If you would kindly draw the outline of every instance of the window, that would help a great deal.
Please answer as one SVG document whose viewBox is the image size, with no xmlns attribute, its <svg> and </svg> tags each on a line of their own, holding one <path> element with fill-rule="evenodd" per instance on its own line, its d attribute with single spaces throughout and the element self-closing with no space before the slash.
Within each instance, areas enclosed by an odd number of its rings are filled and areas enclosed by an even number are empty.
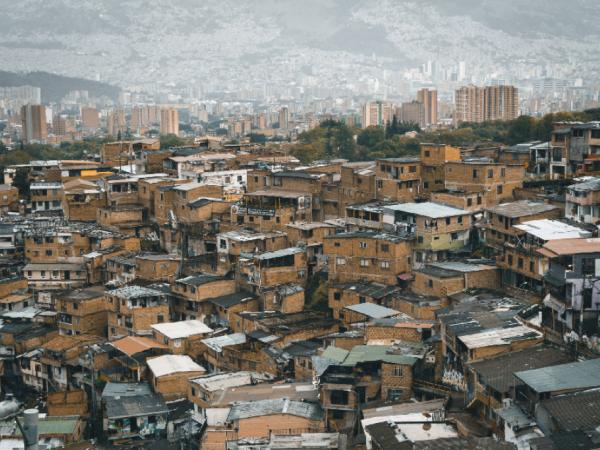
<svg viewBox="0 0 600 450">
<path fill-rule="evenodd" d="M 365 242 L 360 242 L 359 245 L 360 248 L 367 248 L 367 243 Z"/>
<path fill-rule="evenodd" d="M 508 255 L 508 265 L 512 266 L 513 264 L 513 257 L 512 255 Z"/>
<path fill-rule="evenodd" d="M 451 223 L 451 219 L 452 218 L 448 217 L 445 219 L 446 225 L 450 225 Z"/>
<path fill-rule="evenodd" d="M 523 258 L 519 257 L 518 260 L 518 264 L 517 264 L 519 269 L 523 269 L 524 263 L 524 262 Z"/>
<path fill-rule="evenodd" d="M 423 243 L 423 236 L 418 236 L 417 238 L 417 242 L 421 244 Z"/>
<path fill-rule="evenodd" d="M 364 258 L 360 260 L 360 266 L 363 267 L 368 267 L 370 265 L 370 261 L 368 259 L 364 259 Z"/>
<path fill-rule="evenodd" d="M 424 182 L 423 185 L 425 189 L 428 189 L 429 188 L 429 184 L 428 182 Z"/>
<path fill-rule="evenodd" d="M 390 264 L 389 261 L 382 261 L 381 264 L 381 268 L 384 269 L 388 269 L 390 268 Z"/>
<path fill-rule="evenodd" d="M 506 170 L 505 168 L 501 168 L 501 177 L 505 177 Z"/>
<path fill-rule="evenodd" d="M 426 150 L 425 152 L 424 150 L 424 156 L 426 157 L 430 157 L 430 151 Z"/>
<path fill-rule="evenodd" d="M 582 292 L 583 306 L 584 309 L 591 309 L 592 307 L 592 295 L 593 291 L 592 288 L 584 288 Z"/>
<path fill-rule="evenodd" d="M 347 391 L 337 390 L 332 390 L 330 394 L 330 399 L 332 404 L 339 405 L 347 405 L 348 403 L 349 395 Z"/>
<path fill-rule="evenodd" d="M 458 240 L 459 238 L 458 233 L 454 232 L 452 233 L 451 234 L 451 240 Z"/>
<path fill-rule="evenodd" d="M 340 247 L 340 243 L 338 242 L 334 242 L 334 247 Z"/>
<path fill-rule="evenodd" d="M 396 401 L 403 398 L 403 391 L 404 390 L 395 388 L 393 389 L 388 390 L 388 394 L 387 396 L 389 401 Z"/>
<path fill-rule="evenodd" d="M 478 171 L 475 169 L 473 169 L 472 174 L 472 178 L 475 179 L 478 177 Z"/>
<path fill-rule="evenodd" d="M 482 197 L 478 196 L 477 199 L 477 205 L 481 205 L 482 203 Z"/>
<path fill-rule="evenodd" d="M 394 366 L 393 371 L 393 376 L 397 376 L 398 377 L 403 376 L 403 367 L 401 366 Z"/>
<path fill-rule="evenodd" d="M 345 258 L 341 257 L 336 257 L 336 265 L 345 265 L 346 263 L 346 262 Z"/>
<path fill-rule="evenodd" d="M 467 200 L 467 207 L 468 207 L 472 206 L 472 200 L 473 199 L 469 198 Z M 462 218 L 461 219 L 462 221 Z"/>
<path fill-rule="evenodd" d="M 463 218 L 462 216 L 458 216 L 457 218 L 457 222 L 458 224 L 462 224 L 463 222 Z"/>
<path fill-rule="evenodd" d="M 429 279 L 427 282 L 428 288 L 433 288 L 433 280 Z"/>
<path fill-rule="evenodd" d="M 417 169 L 416 166 L 409 166 L 409 172 L 412 173 L 416 173 Z"/>
<path fill-rule="evenodd" d="M 359 302 L 360 304 L 364 304 L 366 302 L 366 298 L 363 296 L 359 296 Z"/>
<path fill-rule="evenodd" d="M 164 316 L 162 315 L 157 315 L 157 323 L 163 323 L 164 321 Z"/>
<path fill-rule="evenodd" d="M 52 250 L 46 250 L 45 252 L 46 256 L 52 256 Z"/>
<path fill-rule="evenodd" d="M 582 261 L 582 274 L 585 275 L 594 275 L 595 273 L 595 260 L 592 258 L 583 258 Z"/>
<path fill-rule="evenodd" d="M 344 418 L 344 411 L 340 410 L 332 410 L 332 418 L 338 420 L 340 420 Z"/>
<path fill-rule="evenodd" d="M 227 247 L 227 243 L 225 239 L 220 239 L 219 246 L 222 249 L 226 249 Z"/>
<path fill-rule="evenodd" d="M 337 300 L 341 300 L 341 293 L 339 292 L 334 292 L 334 299 Z"/>
<path fill-rule="evenodd" d="M 503 187 L 502 185 L 498 185 L 497 188 L 497 194 L 502 194 L 503 192 Z"/>
<path fill-rule="evenodd" d="M 389 244 L 382 244 L 381 247 L 381 251 L 384 252 L 389 252 Z"/>
<path fill-rule="evenodd" d="M 493 178 L 493 169 L 488 169 L 487 178 Z"/>
<path fill-rule="evenodd" d="M 377 180 L 376 185 L 377 183 L 377 189 L 382 189 L 383 187 L 383 181 L 381 180 Z"/>
<path fill-rule="evenodd" d="M 533 273 L 535 270 L 535 266 L 534 261 L 530 261 L 529 266 L 529 271 Z"/>
</svg>

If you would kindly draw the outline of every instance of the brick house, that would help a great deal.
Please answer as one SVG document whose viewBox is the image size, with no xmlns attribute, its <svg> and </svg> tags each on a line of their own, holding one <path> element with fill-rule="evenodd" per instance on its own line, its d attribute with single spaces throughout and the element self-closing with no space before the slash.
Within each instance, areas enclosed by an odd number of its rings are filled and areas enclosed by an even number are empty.
<svg viewBox="0 0 600 450">
<path fill-rule="evenodd" d="M 107 336 L 108 314 L 104 289 L 100 287 L 92 287 L 83 289 L 56 294 L 56 309 L 59 313 L 58 323 L 59 333 L 62 335 L 77 335 L 90 334 L 100 336 Z"/>
<path fill-rule="evenodd" d="M 198 377 L 206 373 L 206 369 L 196 363 L 188 355 L 164 355 L 154 358 L 149 358 L 146 362 L 150 371 L 150 383 L 156 393 L 162 395 L 165 400 L 175 400 L 181 398 L 187 398 L 188 386 L 188 380 Z"/>
<path fill-rule="evenodd" d="M 169 307 L 167 300 L 162 292 L 153 289 L 131 285 L 106 292 L 105 298 L 108 310 L 108 336 L 111 340 L 126 336 L 143 335 L 149 335 L 153 332 L 150 325 L 169 321 Z"/>
<path fill-rule="evenodd" d="M 328 267 L 330 279 L 339 282 L 364 281 L 370 281 L 392 285 L 396 284 L 398 280 L 398 275 L 411 271 L 412 252 L 411 243 L 408 239 L 396 235 L 372 231 L 341 233 L 326 237 L 324 241 L 324 253 L 328 259 Z"/>
</svg>

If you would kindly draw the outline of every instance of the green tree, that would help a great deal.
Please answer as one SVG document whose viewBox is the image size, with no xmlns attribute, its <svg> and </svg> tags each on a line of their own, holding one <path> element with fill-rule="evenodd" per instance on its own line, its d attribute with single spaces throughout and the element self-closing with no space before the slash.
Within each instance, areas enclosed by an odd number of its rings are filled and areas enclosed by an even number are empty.
<svg viewBox="0 0 600 450">
<path fill-rule="evenodd" d="M 167 149 L 173 147 L 181 146 L 185 144 L 185 141 L 177 136 L 173 134 L 169 134 L 165 135 L 161 135 L 160 138 L 160 148 L 163 149 Z"/>
<path fill-rule="evenodd" d="M 318 273 L 311 277 L 310 278 L 305 293 L 305 299 L 306 309 L 314 311 L 325 312 L 329 312 L 328 301 L 328 285 L 326 280 L 322 273 Z"/>
<path fill-rule="evenodd" d="M 27 171 L 25 168 L 17 168 L 12 184 L 19 190 L 19 196 L 24 199 L 29 199 L 30 193 L 30 184 Z"/>
<path fill-rule="evenodd" d="M 264 134 L 252 133 L 249 136 L 251 144 L 252 143 L 258 143 L 263 144 L 267 142 L 267 138 Z"/>
<path fill-rule="evenodd" d="M 368 149 L 372 149 L 379 145 L 384 141 L 386 136 L 382 127 L 370 126 L 362 130 L 361 130 L 357 137 L 357 144 L 364 147 Z"/>
<path fill-rule="evenodd" d="M 507 135 L 507 144 L 513 145 L 518 143 L 530 141 L 535 136 L 536 128 L 536 123 L 535 119 L 529 116 L 521 116 L 510 122 L 510 124 Z"/>
</svg>

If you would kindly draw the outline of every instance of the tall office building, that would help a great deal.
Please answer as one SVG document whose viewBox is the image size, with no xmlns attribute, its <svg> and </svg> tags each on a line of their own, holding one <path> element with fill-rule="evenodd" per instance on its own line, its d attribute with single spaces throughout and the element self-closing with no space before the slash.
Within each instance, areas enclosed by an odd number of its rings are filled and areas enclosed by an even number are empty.
<svg viewBox="0 0 600 450">
<path fill-rule="evenodd" d="M 519 110 L 518 90 L 516 87 L 508 85 L 500 85 L 496 86 L 489 86 L 485 87 L 484 104 L 484 108 L 485 120 L 512 120 L 518 116 Z"/>
<path fill-rule="evenodd" d="M 458 65 L 458 70 L 457 77 L 458 81 L 463 81 L 466 77 L 466 62 L 464 61 L 460 61 Z"/>
<path fill-rule="evenodd" d="M 47 132 L 46 109 L 43 105 L 33 105 L 29 104 L 27 105 L 23 105 L 21 109 L 22 131 L 22 140 L 27 143 L 38 142 L 44 142 L 47 137 Z"/>
<path fill-rule="evenodd" d="M 179 114 L 177 109 L 173 108 L 165 108 L 161 109 L 160 116 L 160 134 L 164 135 L 169 134 L 179 135 Z"/>
<path fill-rule="evenodd" d="M 126 129 L 125 113 L 121 107 L 117 109 L 109 112 L 107 116 L 107 131 L 109 135 L 113 137 L 118 137 L 119 133 L 123 134 Z"/>
<path fill-rule="evenodd" d="M 130 123 L 130 128 L 135 132 L 139 133 L 141 129 L 145 127 L 147 122 L 147 111 L 144 111 L 144 106 L 136 106 L 132 108 Z"/>
<path fill-rule="evenodd" d="M 93 131 L 99 128 L 99 120 L 98 109 L 91 107 L 81 107 L 81 116 L 83 128 L 86 130 Z"/>
<path fill-rule="evenodd" d="M 456 90 L 455 95 L 455 122 L 473 122 L 477 123 L 485 121 L 500 120 L 511 120 L 516 118 L 519 113 L 518 89 L 514 86 L 504 85 L 481 87 L 470 85 Z"/>
<path fill-rule="evenodd" d="M 282 107 L 279 112 L 279 128 L 287 130 L 289 127 L 289 109 L 286 107 Z"/>
<path fill-rule="evenodd" d="M 52 131 L 54 135 L 59 136 L 63 136 L 66 134 L 67 126 L 66 119 L 63 117 L 59 115 L 53 117 L 52 124 Z"/>
<path fill-rule="evenodd" d="M 362 109 L 361 119 L 362 127 L 366 128 L 370 126 L 384 126 L 392 120 L 393 112 L 392 104 L 388 102 L 376 101 L 374 102 L 369 102 L 364 105 Z"/>
<path fill-rule="evenodd" d="M 422 89 L 417 92 L 417 101 L 423 104 L 424 108 L 424 125 L 428 126 L 437 124 L 438 120 L 438 101 L 437 90 Z"/>
<path fill-rule="evenodd" d="M 398 114 L 396 119 L 400 122 L 409 123 L 413 123 L 419 125 L 422 129 L 426 124 L 426 114 L 425 107 L 423 103 L 419 101 L 414 101 L 410 102 L 406 102 L 402 103 L 399 116 Z"/>
</svg>

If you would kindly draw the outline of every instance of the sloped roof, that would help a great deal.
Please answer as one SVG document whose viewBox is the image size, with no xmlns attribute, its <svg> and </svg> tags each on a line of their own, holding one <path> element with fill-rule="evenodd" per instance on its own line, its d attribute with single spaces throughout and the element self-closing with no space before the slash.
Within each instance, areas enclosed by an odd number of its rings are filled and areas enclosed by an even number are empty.
<svg viewBox="0 0 600 450">
<path fill-rule="evenodd" d="M 151 358 L 146 361 L 150 370 L 156 378 L 177 373 L 188 372 L 206 372 L 206 369 L 196 363 L 187 355 L 164 355 L 155 358 Z"/>
<path fill-rule="evenodd" d="M 278 399 L 271 399 L 240 403 L 232 406 L 227 419 L 230 422 L 242 419 L 256 417 L 272 415 L 287 414 L 304 418 L 311 420 L 321 420 L 323 417 L 323 411 L 321 407 L 318 403 L 311 403 L 291 400 L 287 398 L 282 398 Z"/>
<path fill-rule="evenodd" d="M 552 347 L 536 346 L 517 352 L 513 352 L 493 358 L 471 363 L 469 366 L 478 374 L 483 384 L 489 386 L 498 392 L 503 393 L 509 392 L 512 386 L 516 385 L 517 381 L 514 376 L 514 372 L 541 368 L 566 363 L 572 360 L 566 352 Z"/>
<path fill-rule="evenodd" d="M 580 238 L 576 239 L 561 239 L 548 241 L 539 252 L 551 257 L 567 255 L 593 253 L 600 252 L 600 238 Z"/>
<path fill-rule="evenodd" d="M 600 387 L 600 359 L 593 359 L 585 361 L 563 364 L 538 369 L 516 372 L 515 376 L 521 380 L 532 389 L 539 393 L 577 389 L 582 389 Z"/>
<path fill-rule="evenodd" d="M 432 218 L 441 218 L 465 215 L 469 215 L 469 211 L 464 210 L 438 203 L 430 202 L 425 202 L 421 203 L 406 203 L 391 205 L 387 205 L 385 209 Z"/>
<path fill-rule="evenodd" d="M 543 400 L 539 403 L 539 407 L 545 409 L 552 418 L 552 422 L 562 431 L 572 431 L 581 430 L 588 431 L 595 430 L 600 424 L 600 389 L 593 390 L 558 396 Z"/>
<path fill-rule="evenodd" d="M 139 336 L 128 336 L 121 339 L 109 343 L 119 350 L 129 356 L 146 351 L 153 348 L 158 348 L 167 349 L 167 346 L 157 342 L 147 337 Z"/>
<path fill-rule="evenodd" d="M 213 330 L 201 321 L 199 320 L 185 320 L 187 321 L 167 322 L 151 325 L 152 328 L 170 339 L 179 339 L 201 334 L 205 334 L 212 333 Z"/>
<path fill-rule="evenodd" d="M 372 303 L 361 303 L 354 305 L 346 306 L 345 309 L 361 314 L 370 318 L 377 319 L 389 317 L 394 316 L 400 314 L 400 312 L 396 310 Z"/>
<path fill-rule="evenodd" d="M 414 365 L 418 359 L 416 356 L 412 356 L 401 354 L 393 354 L 393 347 L 388 346 L 366 345 L 359 345 L 352 348 L 352 349 L 342 364 L 344 366 L 354 366 L 363 362 L 372 362 L 379 361 L 393 364 Z"/>
</svg>

